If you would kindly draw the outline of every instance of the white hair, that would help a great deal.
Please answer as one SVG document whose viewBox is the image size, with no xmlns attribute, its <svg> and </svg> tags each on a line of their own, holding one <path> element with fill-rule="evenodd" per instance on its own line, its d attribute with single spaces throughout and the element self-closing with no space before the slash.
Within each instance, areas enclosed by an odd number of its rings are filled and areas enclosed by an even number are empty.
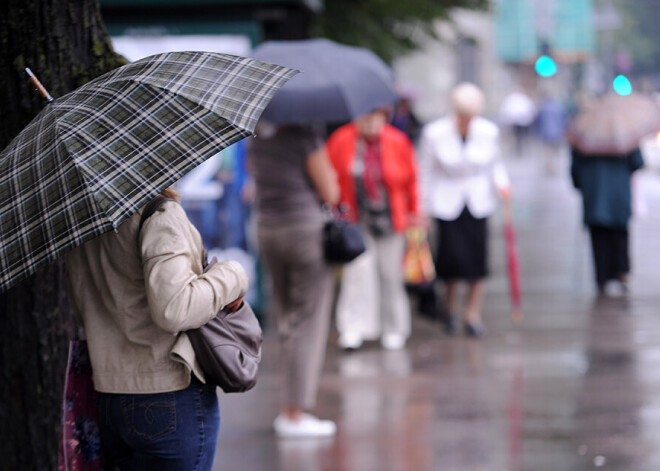
<svg viewBox="0 0 660 471">
<path fill-rule="evenodd" d="M 482 92 L 475 84 L 464 82 L 456 86 L 452 92 L 451 99 L 452 107 L 456 113 L 465 116 L 476 116 L 482 113 L 485 99 Z"/>
</svg>

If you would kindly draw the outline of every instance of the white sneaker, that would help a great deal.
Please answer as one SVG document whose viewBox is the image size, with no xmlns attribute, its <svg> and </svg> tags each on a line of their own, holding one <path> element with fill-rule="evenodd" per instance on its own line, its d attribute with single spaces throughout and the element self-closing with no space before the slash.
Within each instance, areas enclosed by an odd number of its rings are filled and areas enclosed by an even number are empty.
<svg viewBox="0 0 660 471">
<path fill-rule="evenodd" d="M 348 332 L 340 335 L 338 339 L 338 344 L 342 349 L 347 350 L 354 350 L 358 349 L 362 346 L 363 340 L 360 335 L 355 333 Z"/>
<path fill-rule="evenodd" d="M 384 334 L 381 339 L 381 344 L 384 349 L 389 350 L 400 350 L 404 348 L 406 343 L 406 339 L 403 335 L 390 333 L 391 334 Z"/>
<path fill-rule="evenodd" d="M 330 420 L 322 420 L 310 414 L 302 413 L 300 420 L 293 420 L 280 413 L 275 420 L 273 426 L 277 435 L 282 438 L 296 438 L 319 437 L 326 437 L 333 436 L 336 432 L 336 424 Z"/>
</svg>

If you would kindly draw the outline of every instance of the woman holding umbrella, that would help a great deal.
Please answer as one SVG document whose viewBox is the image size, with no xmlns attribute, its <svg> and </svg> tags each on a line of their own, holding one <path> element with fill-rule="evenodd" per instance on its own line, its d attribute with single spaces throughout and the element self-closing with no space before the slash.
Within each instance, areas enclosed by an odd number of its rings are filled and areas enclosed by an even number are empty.
<svg viewBox="0 0 660 471">
<path fill-rule="evenodd" d="M 396 100 L 391 69 L 371 51 L 318 38 L 298 41 L 267 41 L 254 50 L 254 58 L 285 65 L 303 72 L 284 87 L 264 111 L 263 119 L 278 126 L 273 135 L 262 132 L 250 142 L 248 157 L 251 170 L 254 174 L 257 192 L 256 205 L 259 243 L 265 263 L 273 279 L 273 309 L 276 315 L 283 354 L 285 378 L 285 394 L 280 413 L 273 424 L 278 436 L 325 436 L 335 434 L 334 422 L 319 419 L 304 411 L 314 407 L 327 341 L 332 303 L 332 272 L 323 258 L 322 233 L 325 220 L 319 202 L 335 205 L 339 197 L 336 174 L 311 124 L 347 122 L 364 113 Z M 395 275 L 401 273 L 399 257 Z"/>
<path fill-rule="evenodd" d="M 580 152 L 576 147 L 572 149 L 571 175 L 574 186 L 581 193 L 583 201 L 583 219 L 590 232 L 596 285 L 599 294 L 604 294 L 606 283 L 611 280 L 619 281 L 623 288 L 627 290 L 627 277 L 630 270 L 630 263 L 628 249 L 628 226 L 631 215 L 631 174 L 643 166 L 643 160 L 640 150 L 636 149 L 628 153 L 616 155 L 598 154 L 591 155 Z"/>
<path fill-rule="evenodd" d="M 575 188 L 582 194 L 584 223 L 590 230 L 596 286 L 599 294 L 604 294 L 606 285 L 611 280 L 620 282 L 625 292 L 627 288 L 627 278 L 630 270 L 628 226 L 632 214 L 631 205 L 631 175 L 644 165 L 638 140 L 646 134 L 657 130 L 660 123 L 660 112 L 655 104 L 640 95 L 621 96 L 611 93 L 600 99 L 576 117 L 569 131 L 569 140 L 571 144 L 571 175 Z"/>
<path fill-rule="evenodd" d="M 65 252 L 69 300 L 79 326 L 84 329 L 93 373 L 93 387 L 98 393 L 98 428 L 92 414 L 72 420 L 88 446 L 79 454 L 88 465 L 102 446 L 108 469 L 136 470 L 211 471 L 221 423 L 216 386 L 207 382 L 186 331 L 206 325 L 223 309 L 234 313 L 242 304 L 249 280 L 238 261 L 218 262 L 204 270 L 204 251 L 200 234 L 190 222 L 170 186 L 192 168 L 238 140 L 251 134 L 264 106 L 295 71 L 237 56 L 190 51 L 159 54 L 144 58 L 103 75 L 49 104 L 0 155 L 0 194 L 12 196 L 1 201 L 3 215 L 20 230 L 2 230 L 0 246 L 0 291 L 41 264 Z M 159 190 L 167 201 L 150 215 L 151 203 Z M 80 363 L 70 363 L 73 376 L 82 372 Z M 79 401 L 66 396 L 67 409 Z M 62 450 L 74 447 L 68 439 Z M 20 175 L 21 185 L 11 181 Z M 65 429 L 73 427 L 68 419 Z"/>
<path fill-rule="evenodd" d="M 212 468 L 220 425 L 220 414 L 215 385 L 204 384 L 204 374 L 200 369 L 186 331 L 203 326 L 223 308 L 233 312 L 240 306 L 248 287 L 247 275 L 238 262 L 228 261 L 215 264 L 203 273 L 203 249 L 201 237 L 178 202 L 179 194 L 168 188 L 161 194 L 170 200 L 150 217 L 141 222 L 143 207 L 114 232 L 106 233 L 70 251 L 65 257 L 72 308 L 79 323 L 85 329 L 93 371 L 94 388 L 99 392 L 99 426 L 100 438 L 108 465 L 121 469 L 208 470 Z"/>
<path fill-rule="evenodd" d="M 436 265 L 437 277 L 446 283 L 446 312 L 445 327 L 449 334 L 455 331 L 455 322 L 452 316 L 456 308 L 457 284 L 459 280 L 467 280 L 469 288 L 467 305 L 464 315 L 464 328 L 467 335 L 480 338 L 484 332 L 481 315 L 484 286 L 483 280 L 487 275 L 487 218 L 496 209 L 495 189 L 503 201 L 508 202 L 510 197 L 509 178 L 500 157 L 499 130 L 495 124 L 479 116 L 485 101 L 482 92 L 474 84 L 462 83 L 455 88 L 451 97 L 454 114 L 426 125 L 422 133 L 420 148 L 420 171 L 425 211 L 435 220 L 439 235 L 437 247 Z"/>
</svg>

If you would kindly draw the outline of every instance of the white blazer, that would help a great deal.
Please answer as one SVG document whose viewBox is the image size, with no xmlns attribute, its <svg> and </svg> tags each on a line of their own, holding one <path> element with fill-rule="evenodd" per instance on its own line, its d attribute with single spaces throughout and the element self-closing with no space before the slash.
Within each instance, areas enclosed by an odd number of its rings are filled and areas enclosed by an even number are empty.
<svg viewBox="0 0 660 471">
<path fill-rule="evenodd" d="M 444 220 L 456 220 L 466 205 L 474 218 L 483 218 L 492 214 L 496 207 L 497 201 L 495 189 L 509 188 L 509 180 L 506 170 L 501 160 L 499 144 L 499 130 L 495 124 L 481 117 L 475 117 L 470 121 L 466 142 L 462 141 L 453 117 L 446 117 L 427 124 L 422 131 L 419 152 L 419 171 L 424 210 L 427 215 Z"/>
</svg>

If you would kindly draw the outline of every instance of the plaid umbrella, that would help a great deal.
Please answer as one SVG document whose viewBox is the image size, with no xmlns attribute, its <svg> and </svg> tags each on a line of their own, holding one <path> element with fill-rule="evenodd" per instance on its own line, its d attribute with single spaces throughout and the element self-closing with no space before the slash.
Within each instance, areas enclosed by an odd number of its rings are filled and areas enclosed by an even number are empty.
<svg viewBox="0 0 660 471">
<path fill-rule="evenodd" d="M 261 113 L 274 94 L 297 71 L 243 57 L 201 52 L 179 52 L 152 56 L 109 72 L 49 104 L 10 144 L 0 155 L 0 292 L 34 271 L 39 265 L 88 240 L 116 228 L 142 205 L 193 168 L 229 145 L 251 134 Z"/>
</svg>

